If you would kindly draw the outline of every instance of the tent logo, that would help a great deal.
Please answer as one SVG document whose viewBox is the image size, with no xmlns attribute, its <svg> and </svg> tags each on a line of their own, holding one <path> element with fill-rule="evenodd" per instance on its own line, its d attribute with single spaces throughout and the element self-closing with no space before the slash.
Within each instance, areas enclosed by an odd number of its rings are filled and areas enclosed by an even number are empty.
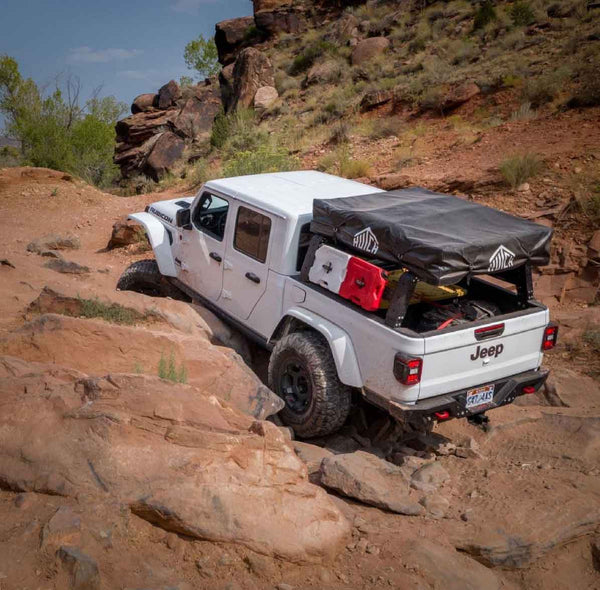
<svg viewBox="0 0 600 590">
<path fill-rule="evenodd" d="M 353 242 L 353 246 L 357 248 L 372 254 L 376 254 L 379 248 L 379 243 L 375 235 L 369 226 L 354 235 Z"/>
<path fill-rule="evenodd" d="M 488 272 L 495 272 L 510 267 L 514 263 L 515 254 L 503 245 L 500 245 L 494 253 L 489 260 L 489 265 Z"/>
</svg>

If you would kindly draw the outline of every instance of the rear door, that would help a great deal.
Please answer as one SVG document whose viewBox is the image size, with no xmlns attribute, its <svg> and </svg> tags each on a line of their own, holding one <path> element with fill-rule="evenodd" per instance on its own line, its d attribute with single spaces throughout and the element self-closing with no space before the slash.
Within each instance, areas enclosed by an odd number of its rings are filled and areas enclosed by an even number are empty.
<svg viewBox="0 0 600 590">
<path fill-rule="evenodd" d="M 180 257 L 176 261 L 180 268 L 180 280 L 200 294 L 210 300 L 217 300 L 221 293 L 223 281 L 223 263 L 226 248 L 225 235 L 226 230 L 231 222 L 230 201 L 219 195 L 208 192 L 204 192 L 198 200 L 192 205 L 191 216 L 191 228 L 182 230 L 181 237 Z"/>
<path fill-rule="evenodd" d="M 473 386 L 481 385 L 536 368 L 540 365 L 542 357 L 541 349 L 544 329 L 548 322 L 548 312 L 541 309 L 528 314 L 512 317 L 500 316 L 485 324 L 473 325 L 465 329 L 451 330 L 439 335 L 428 333 L 425 337 L 425 352 L 420 387 L 419 400 L 445 393 L 449 393 Z"/>
<path fill-rule="evenodd" d="M 234 223 L 232 239 L 228 243 L 224 266 L 223 287 L 220 306 L 234 316 L 241 319 L 247 319 L 266 289 L 268 276 L 269 261 L 273 231 L 273 219 L 266 213 L 253 208 L 245 204 L 238 203 L 235 208 L 235 216 L 231 217 Z"/>
</svg>

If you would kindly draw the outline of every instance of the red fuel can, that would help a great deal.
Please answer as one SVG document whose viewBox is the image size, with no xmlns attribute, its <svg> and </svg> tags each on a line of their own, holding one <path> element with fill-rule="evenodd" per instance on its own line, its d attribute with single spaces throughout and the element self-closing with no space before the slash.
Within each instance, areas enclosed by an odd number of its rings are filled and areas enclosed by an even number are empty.
<svg viewBox="0 0 600 590">
<path fill-rule="evenodd" d="M 356 257 L 351 257 L 348 263 L 346 276 L 340 288 L 339 295 L 350 300 L 364 309 L 368 311 L 374 311 L 379 309 L 384 290 L 387 284 L 387 273 L 379 267 L 366 261 Z"/>
</svg>

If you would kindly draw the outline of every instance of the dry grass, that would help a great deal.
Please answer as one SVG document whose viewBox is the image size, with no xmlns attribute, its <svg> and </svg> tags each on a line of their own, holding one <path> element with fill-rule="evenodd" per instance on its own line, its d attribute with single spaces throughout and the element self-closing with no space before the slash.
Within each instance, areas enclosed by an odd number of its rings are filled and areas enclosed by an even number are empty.
<svg viewBox="0 0 600 590">
<path fill-rule="evenodd" d="M 543 164 L 540 158 L 536 154 L 530 153 L 526 153 L 521 155 L 515 155 L 504 160 L 500 166 L 500 172 L 509 186 L 514 189 L 536 175 L 541 171 Z"/>
</svg>

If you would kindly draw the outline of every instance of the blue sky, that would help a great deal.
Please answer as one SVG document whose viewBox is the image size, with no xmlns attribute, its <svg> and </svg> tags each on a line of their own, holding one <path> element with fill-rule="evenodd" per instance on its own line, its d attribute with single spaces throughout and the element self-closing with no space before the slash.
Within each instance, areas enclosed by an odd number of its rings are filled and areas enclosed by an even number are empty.
<svg viewBox="0 0 600 590">
<path fill-rule="evenodd" d="M 253 3 L 249 0 L 19 0 L 2 0 L 0 11 L 0 54 L 7 54 L 17 59 L 23 76 L 32 78 L 40 85 L 53 85 L 56 75 L 71 73 L 80 77 L 82 85 L 82 98 L 87 99 L 96 86 L 103 85 L 101 96 L 112 94 L 128 104 L 139 94 L 155 91 L 170 79 L 190 74 L 183 60 L 183 51 L 186 43 L 200 34 L 213 35 L 215 22 L 229 18 L 251 15 Z"/>
</svg>

